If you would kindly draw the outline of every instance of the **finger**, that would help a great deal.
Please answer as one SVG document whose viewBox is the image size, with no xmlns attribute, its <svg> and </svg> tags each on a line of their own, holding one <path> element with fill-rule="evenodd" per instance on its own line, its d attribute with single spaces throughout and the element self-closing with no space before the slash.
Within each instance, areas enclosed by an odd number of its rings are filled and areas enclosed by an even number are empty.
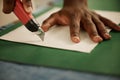
<svg viewBox="0 0 120 80">
<path fill-rule="evenodd" d="M 103 39 L 99 36 L 96 28 L 94 24 L 91 19 L 91 17 L 87 18 L 82 19 L 83 28 L 86 30 L 92 40 L 97 43 L 101 42 Z"/>
<path fill-rule="evenodd" d="M 31 13 L 32 13 L 33 8 L 32 7 L 32 1 L 30 0 L 22 0 L 23 6 L 26 12 Z"/>
<path fill-rule="evenodd" d="M 45 32 L 49 30 L 49 28 L 50 28 L 55 25 L 57 24 L 57 19 L 58 17 L 56 13 L 55 13 L 50 16 L 44 21 L 43 22 L 41 27 Z"/>
<path fill-rule="evenodd" d="M 111 37 L 107 31 L 104 24 L 99 20 L 100 19 L 96 17 L 98 16 L 93 16 L 92 18 L 96 26 L 98 31 L 99 31 L 100 36 L 104 38 L 105 39 L 110 39 Z"/>
<path fill-rule="evenodd" d="M 107 26 L 117 31 L 120 31 L 120 26 L 119 26 L 110 20 L 106 18 L 99 15 L 100 20 Z"/>
<path fill-rule="evenodd" d="M 71 19 L 70 27 L 70 31 L 71 39 L 73 42 L 78 43 L 80 42 L 80 19 L 72 18 L 74 19 Z"/>
<path fill-rule="evenodd" d="M 3 12 L 7 14 L 11 13 L 13 11 L 15 3 L 15 0 L 3 0 Z"/>
</svg>

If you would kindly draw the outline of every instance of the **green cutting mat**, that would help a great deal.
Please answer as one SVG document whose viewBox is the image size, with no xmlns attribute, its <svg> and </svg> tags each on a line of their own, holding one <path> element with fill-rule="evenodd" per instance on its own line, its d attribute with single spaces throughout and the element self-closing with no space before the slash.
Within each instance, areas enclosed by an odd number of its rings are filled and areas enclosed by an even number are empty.
<svg viewBox="0 0 120 80">
<path fill-rule="evenodd" d="M 113 32 L 109 33 L 112 35 L 112 39 L 101 43 L 89 54 L 77 52 L 64 50 L 49 48 L 45 47 L 37 46 L 26 44 L 12 42 L 1 40 L 0 41 L 0 60 L 14 62 L 25 64 L 37 65 L 49 67 L 53 67 L 63 69 L 69 69 L 79 71 L 92 72 L 102 74 L 112 75 L 116 75 L 120 76 L 120 32 L 111 31 Z M 109 10 L 120 11 L 119 5 L 116 4 L 120 3 L 120 1 L 119 0 L 98 0 L 100 1 L 94 0 L 88 0 L 90 4 L 90 8 L 95 9 Z M 16 27 L 20 26 L 20 24 L 16 24 L 18 25 L 14 25 L 13 27 L 6 30 L 0 33 L 1 35 L 4 33 L 6 33 Z M 108 3 L 106 2 L 108 1 Z M 102 2 L 103 1 L 105 2 Z M 98 4 L 100 5 L 97 5 Z M 108 7 L 105 7 L 106 6 Z"/>
</svg>

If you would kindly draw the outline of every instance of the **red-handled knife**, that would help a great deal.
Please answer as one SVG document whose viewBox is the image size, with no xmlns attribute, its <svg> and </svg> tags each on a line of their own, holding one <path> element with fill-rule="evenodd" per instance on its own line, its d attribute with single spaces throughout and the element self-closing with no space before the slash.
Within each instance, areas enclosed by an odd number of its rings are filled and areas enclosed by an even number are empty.
<svg viewBox="0 0 120 80">
<path fill-rule="evenodd" d="M 22 0 L 16 0 L 16 2 L 15 7 L 13 11 L 14 13 L 22 23 L 29 31 L 33 32 L 38 35 L 41 39 L 43 42 L 44 38 L 45 32 L 41 29 L 39 24 L 35 19 L 31 13 L 28 13 L 24 10 L 23 5 L 21 1 Z"/>
</svg>

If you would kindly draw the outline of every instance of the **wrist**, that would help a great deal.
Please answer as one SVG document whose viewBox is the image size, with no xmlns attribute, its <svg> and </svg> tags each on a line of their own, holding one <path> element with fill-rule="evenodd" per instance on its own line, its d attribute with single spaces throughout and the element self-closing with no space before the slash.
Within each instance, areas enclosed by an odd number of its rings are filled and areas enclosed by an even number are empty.
<svg viewBox="0 0 120 80">
<path fill-rule="evenodd" d="M 64 7 L 76 7 L 85 6 L 83 7 L 87 6 L 87 0 L 64 0 L 63 8 Z"/>
</svg>

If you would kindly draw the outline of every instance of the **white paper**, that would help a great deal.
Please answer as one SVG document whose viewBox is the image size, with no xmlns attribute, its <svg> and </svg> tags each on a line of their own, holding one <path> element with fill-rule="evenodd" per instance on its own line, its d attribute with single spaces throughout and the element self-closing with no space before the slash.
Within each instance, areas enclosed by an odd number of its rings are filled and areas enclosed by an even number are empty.
<svg viewBox="0 0 120 80">
<path fill-rule="evenodd" d="M 43 43 L 41 40 L 38 36 L 33 33 L 29 31 L 23 26 L 20 27 L 12 31 L 7 34 L 6 34 L 1 37 L 0 38 L 1 39 L 17 42 L 32 44 L 37 45 L 49 47 L 62 49 L 76 51 L 88 53 L 90 53 L 98 44 L 93 42 L 89 37 L 87 33 L 83 31 L 81 31 L 80 38 L 81 38 L 81 42 L 79 43 L 73 43 L 70 38 L 69 26 L 68 28 L 68 26 L 64 27 L 63 26 L 59 27 L 53 26 L 55 27 L 52 27 L 49 31 L 45 33 L 45 37 Z M 102 11 L 95 11 L 98 13 L 110 19 L 116 23 L 119 23 L 120 19 L 120 12 L 116 12 Z M 44 14 L 37 18 L 38 22 L 41 24 L 48 16 L 54 12 L 58 11 L 61 8 L 53 8 L 53 9 Z"/>
</svg>

